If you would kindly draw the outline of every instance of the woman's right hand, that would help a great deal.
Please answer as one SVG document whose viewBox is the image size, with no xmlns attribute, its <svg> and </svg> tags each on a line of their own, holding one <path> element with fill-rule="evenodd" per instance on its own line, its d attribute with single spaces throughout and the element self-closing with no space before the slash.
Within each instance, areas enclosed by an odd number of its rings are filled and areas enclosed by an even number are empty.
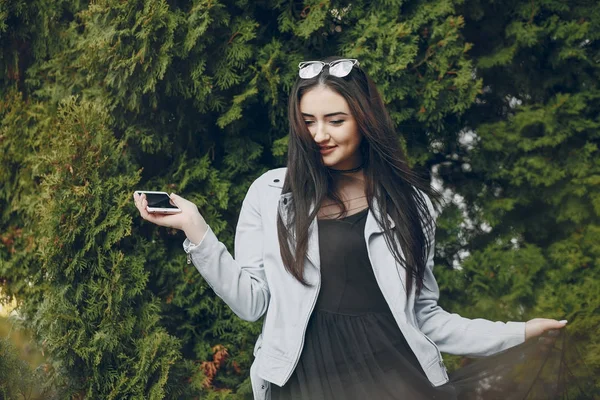
<svg viewBox="0 0 600 400">
<path fill-rule="evenodd" d="M 176 206 L 181 209 L 181 213 L 173 214 L 148 213 L 147 208 L 148 204 L 145 195 L 134 192 L 133 196 L 135 204 L 143 219 L 160 226 L 178 229 L 183 231 L 192 243 L 197 244 L 201 241 L 208 228 L 208 226 L 195 204 L 175 194 L 170 194 L 171 202 Z"/>
</svg>

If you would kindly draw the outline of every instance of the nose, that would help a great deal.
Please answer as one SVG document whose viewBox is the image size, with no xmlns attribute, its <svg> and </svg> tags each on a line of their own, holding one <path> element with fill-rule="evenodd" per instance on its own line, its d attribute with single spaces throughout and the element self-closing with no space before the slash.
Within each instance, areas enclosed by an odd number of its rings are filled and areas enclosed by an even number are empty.
<svg viewBox="0 0 600 400">
<path fill-rule="evenodd" d="M 317 122 L 315 128 L 314 140 L 319 144 L 320 144 L 329 140 L 329 135 L 327 132 L 327 128 L 326 124 L 321 122 Z"/>
</svg>

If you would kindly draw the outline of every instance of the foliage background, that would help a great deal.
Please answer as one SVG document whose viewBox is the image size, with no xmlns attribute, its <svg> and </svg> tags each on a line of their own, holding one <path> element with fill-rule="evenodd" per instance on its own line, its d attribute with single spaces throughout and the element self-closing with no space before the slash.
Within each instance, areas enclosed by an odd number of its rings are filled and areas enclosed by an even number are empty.
<svg viewBox="0 0 600 400">
<path fill-rule="evenodd" d="M 181 233 L 152 227 L 137 218 L 130 195 L 137 188 L 173 191 L 195 202 L 215 232 L 231 250 L 239 206 L 250 183 L 265 170 L 285 165 L 287 94 L 295 78 L 298 61 L 338 54 L 359 59 L 381 90 L 416 170 L 444 185 L 449 200 L 438 221 L 436 266 L 444 308 L 465 316 L 504 320 L 525 320 L 538 316 L 569 320 L 569 328 L 591 370 L 600 373 L 600 268 L 599 61 L 600 9 L 594 0 L 559 1 L 425 0 L 375 2 L 248 0 L 95 0 L 0 0 L 0 283 L 4 299 L 17 298 L 23 320 L 49 359 L 42 379 L 62 398 L 249 398 L 251 391 L 248 378 L 252 347 L 261 324 L 241 321 L 218 299 L 196 271 L 185 263 Z M 453 369 L 461 360 L 449 357 L 448 365 Z"/>
</svg>

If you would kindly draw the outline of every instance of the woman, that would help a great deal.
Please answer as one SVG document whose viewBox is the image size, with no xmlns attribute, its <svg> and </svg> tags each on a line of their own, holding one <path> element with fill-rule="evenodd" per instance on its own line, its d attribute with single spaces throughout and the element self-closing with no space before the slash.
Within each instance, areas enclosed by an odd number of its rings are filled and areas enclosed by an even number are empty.
<svg viewBox="0 0 600 400">
<path fill-rule="evenodd" d="M 173 194 L 171 199 L 183 212 L 177 215 L 150 215 L 144 196 L 133 195 L 142 218 L 156 224 L 183 230 L 187 237 L 183 245 L 188 257 L 212 288 L 240 318 L 254 322 L 266 313 L 263 328 L 254 348 L 255 360 L 250 371 L 255 399 L 305 398 L 310 399 L 353 398 L 403 399 L 467 397 L 467 393 L 491 386 L 480 378 L 473 381 L 474 372 L 450 383 L 439 351 L 472 356 L 487 356 L 521 344 L 528 339 L 565 326 L 566 321 L 535 319 L 525 322 L 493 322 L 481 319 L 468 319 L 446 312 L 437 305 L 439 290 L 433 274 L 434 236 L 433 199 L 437 195 L 411 172 L 399 147 L 396 132 L 374 83 L 359 66 L 358 60 L 332 58 L 322 61 L 300 63 L 299 76 L 289 98 L 290 131 L 287 167 L 269 171 L 253 182 L 243 203 L 235 237 L 235 258 L 220 243 L 193 203 Z"/>
</svg>

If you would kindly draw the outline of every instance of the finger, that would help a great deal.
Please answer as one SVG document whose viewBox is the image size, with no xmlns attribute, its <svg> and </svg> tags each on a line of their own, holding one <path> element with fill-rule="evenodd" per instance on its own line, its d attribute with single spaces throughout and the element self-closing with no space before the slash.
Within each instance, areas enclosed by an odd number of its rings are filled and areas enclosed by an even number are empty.
<svg viewBox="0 0 600 400">
<path fill-rule="evenodd" d="M 549 331 L 554 330 L 558 330 L 564 328 L 566 325 L 566 320 L 561 321 L 553 320 L 547 320 L 545 325 L 544 325 L 542 329 L 542 333 L 546 333 Z"/>
<path fill-rule="evenodd" d="M 148 203 L 146 199 L 144 194 L 134 194 L 134 198 L 137 197 L 136 206 L 139 212 L 141 217 L 145 220 L 152 223 L 162 226 L 170 227 L 170 224 L 166 223 L 165 218 L 169 216 L 167 215 L 151 213 L 148 210 Z"/>
<path fill-rule="evenodd" d="M 148 212 L 148 204 L 147 200 L 143 199 L 142 199 L 140 203 L 140 213 L 142 217 L 143 218 L 147 220 L 152 221 L 153 220 L 153 216 L 152 214 Z"/>
<path fill-rule="evenodd" d="M 146 199 L 144 194 L 134 193 L 135 204 L 142 218 L 152 223 L 158 223 L 156 216 L 151 213 L 149 213 L 147 207 L 148 207 L 148 203 Z"/>
<path fill-rule="evenodd" d="M 141 197 L 138 193 L 134 193 L 134 202 L 136 207 L 140 213 L 141 215 L 142 211 L 142 202 Z"/>
<path fill-rule="evenodd" d="M 559 321 L 554 320 L 553 323 L 554 329 L 560 329 L 566 326 L 567 322 L 567 320 L 563 320 Z"/>
</svg>

